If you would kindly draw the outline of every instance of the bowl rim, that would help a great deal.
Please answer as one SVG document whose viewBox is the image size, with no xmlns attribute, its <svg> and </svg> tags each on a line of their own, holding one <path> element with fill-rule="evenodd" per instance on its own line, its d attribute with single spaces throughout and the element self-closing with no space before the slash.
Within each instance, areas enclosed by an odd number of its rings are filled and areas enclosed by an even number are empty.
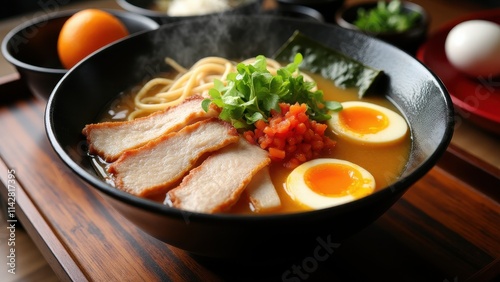
<svg viewBox="0 0 500 282">
<path fill-rule="evenodd" d="M 276 2 L 285 4 L 302 5 L 315 5 L 328 4 L 345 2 L 345 0 L 276 0 Z"/>
<path fill-rule="evenodd" d="M 186 19 L 193 18 L 201 16 L 206 16 L 217 15 L 228 11 L 215 12 L 206 14 L 197 15 L 181 16 L 170 16 L 165 12 L 156 11 L 138 6 L 131 3 L 127 0 L 116 0 L 117 4 L 124 9 L 124 10 L 143 15 L 148 17 L 155 18 L 159 18 Z M 247 0 L 247 3 L 242 3 L 241 6 L 244 7 L 252 5 L 256 2 L 260 2 L 263 0 Z"/>
<path fill-rule="evenodd" d="M 344 17 L 345 11 L 356 10 L 360 8 L 367 8 L 376 7 L 379 1 L 365 1 L 345 6 L 338 10 L 335 15 L 335 20 L 338 25 L 344 28 L 349 29 L 368 34 L 372 35 L 383 36 L 403 36 L 412 33 L 416 30 L 422 28 L 426 30 L 429 24 L 430 20 L 430 16 L 428 12 L 424 8 L 424 7 L 416 3 L 408 1 L 401 1 L 402 7 L 409 9 L 420 14 L 421 18 L 418 24 L 414 26 L 409 29 L 402 32 L 393 31 L 389 32 L 374 32 L 363 30 L 359 28 L 351 22 L 347 21 Z"/>
<path fill-rule="evenodd" d="M 340 205 L 322 209 L 289 213 L 255 215 L 249 214 L 226 214 L 222 213 L 212 214 L 182 210 L 136 196 L 111 186 L 97 176 L 91 174 L 75 162 L 59 143 L 55 134 L 53 126 L 53 106 L 58 97 L 58 90 L 64 82 L 66 77 L 77 71 L 80 65 L 92 58 L 90 56 L 78 63 L 75 67 L 68 71 L 55 87 L 48 100 L 44 116 L 44 122 L 47 136 L 53 149 L 62 161 L 78 176 L 99 192 L 120 202 L 145 211 L 165 216 L 192 221 L 209 221 L 237 223 L 248 221 L 262 221 L 271 223 L 288 219 L 307 219 L 313 216 L 331 215 L 332 213 L 339 214 L 351 210 L 355 210 L 364 205 L 370 205 L 371 203 L 387 199 L 387 194 L 401 194 L 407 191 L 409 187 L 427 173 L 436 163 L 439 158 L 443 155 L 451 140 L 454 128 L 454 117 L 453 104 L 444 84 L 433 72 L 420 61 L 415 59 L 415 63 L 430 73 L 435 79 L 436 84 L 443 90 L 444 103 L 448 111 L 445 122 L 446 126 L 442 136 L 434 151 L 410 174 L 399 178 L 397 182 L 381 189 L 372 194 L 357 200 Z M 126 39 L 118 41 L 106 47 L 108 51 L 118 47 L 119 43 L 126 40 L 134 40 L 134 38 L 156 32 L 154 29 L 130 36 Z M 332 27 L 330 24 L 314 21 L 305 21 L 311 24 Z M 402 52 L 407 56 L 412 57 L 400 49 L 383 42 L 396 52 Z M 288 18 L 278 18 L 282 21 L 304 22 L 303 20 Z M 173 23 L 168 25 L 169 28 L 174 28 L 187 22 L 187 21 Z M 252 18 L 260 17 L 264 15 L 237 15 L 234 17 L 243 17 Z M 195 19 L 202 21 L 208 19 Z M 410 133 L 412 129 L 410 124 Z"/>
<path fill-rule="evenodd" d="M 17 68 L 17 67 L 36 72 L 55 74 L 64 74 L 68 72 L 68 69 L 60 68 L 43 67 L 27 63 L 18 59 L 9 52 L 9 43 L 13 37 L 29 27 L 40 25 L 42 26 L 52 20 L 64 18 L 68 18 L 77 12 L 87 9 L 94 9 L 92 8 L 86 8 L 84 9 L 72 9 L 47 13 L 22 23 L 11 29 L 3 39 L 1 45 L 1 51 L 5 59 Z M 115 9 L 111 9 L 99 8 L 99 10 L 105 11 L 119 17 L 132 19 L 138 22 L 144 23 L 151 27 L 151 29 L 156 29 L 160 25 L 153 20 L 145 16 Z M 130 34 L 122 39 L 125 39 L 136 34 Z"/>
<path fill-rule="evenodd" d="M 52 20 L 53 20 L 71 16 L 70 10 L 64 11 L 56 12 L 45 14 L 40 16 L 24 22 L 11 29 L 3 39 L 1 47 L 2 53 L 6 60 L 15 66 L 34 71 L 41 72 L 45 72 L 57 74 L 63 74 L 67 72 L 68 69 L 43 67 L 30 64 L 25 62 L 18 59 L 13 55 L 9 51 L 8 45 L 12 38 L 20 32 L 32 26 L 42 24 Z"/>
<path fill-rule="evenodd" d="M 150 17 L 160 17 L 167 16 L 166 14 L 137 6 L 130 3 L 129 1 L 125 0 L 116 0 L 119 6 L 126 10 L 136 13 L 144 15 Z"/>
</svg>

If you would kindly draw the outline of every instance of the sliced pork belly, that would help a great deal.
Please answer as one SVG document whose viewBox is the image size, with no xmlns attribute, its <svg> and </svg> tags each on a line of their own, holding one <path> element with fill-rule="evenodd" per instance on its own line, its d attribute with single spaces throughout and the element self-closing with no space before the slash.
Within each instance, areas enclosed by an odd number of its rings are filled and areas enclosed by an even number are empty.
<svg viewBox="0 0 500 282">
<path fill-rule="evenodd" d="M 229 124 L 218 119 L 212 118 L 188 126 L 177 132 L 170 133 L 154 140 L 139 148 L 126 151 L 121 155 L 119 159 L 108 167 L 108 171 L 113 175 L 116 187 L 130 193 L 143 197 L 153 196 L 162 193 L 166 193 L 172 184 L 179 181 L 195 164 L 198 159 L 206 153 L 211 152 L 238 141 L 239 137 L 234 127 Z"/>
<path fill-rule="evenodd" d="M 116 122 L 106 122 L 86 125 L 82 132 L 87 138 L 90 154 L 97 154 L 110 163 L 115 160 L 125 151 L 129 149 L 137 148 L 154 139 L 164 134 L 176 131 L 188 125 L 205 118 L 214 117 L 218 115 L 216 111 L 211 109 L 206 113 L 201 107 L 202 97 L 198 96 L 194 96 L 187 99 L 182 103 L 176 106 L 152 114 L 148 116 L 130 121 Z"/>
<path fill-rule="evenodd" d="M 277 208 L 281 206 L 281 202 L 278 194 L 272 182 L 269 172 L 269 168 L 270 167 L 266 166 L 256 174 L 246 188 L 246 192 L 256 212 L 260 212 Z"/>
<path fill-rule="evenodd" d="M 199 166 L 193 169 L 183 180 L 179 186 L 169 191 L 165 203 L 181 209 L 206 213 L 213 213 L 226 210 L 238 201 L 239 197 L 255 174 L 268 165 L 271 161 L 268 157 L 268 153 L 257 146 L 250 144 L 241 137 L 238 143 L 226 147 L 210 156 Z"/>
</svg>

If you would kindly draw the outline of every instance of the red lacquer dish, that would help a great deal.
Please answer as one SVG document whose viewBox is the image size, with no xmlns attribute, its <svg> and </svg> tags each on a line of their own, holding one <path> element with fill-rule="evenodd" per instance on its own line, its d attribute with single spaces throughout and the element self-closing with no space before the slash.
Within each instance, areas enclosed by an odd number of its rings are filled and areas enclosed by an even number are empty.
<svg viewBox="0 0 500 282">
<path fill-rule="evenodd" d="M 444 46 L 446 38 L 451 29 L 458 24 L 464 21 L 476 19 L 480 19 L 495 22 L 500 24 L 500 9 L 495 9 L 469 15 L 450 22 L 429 36 L 428 40 L 420 47 L 417 53 L 417 58 L 429 68 L 442 80 L 450 94 L 458 116 L 457 123 L 461 123 L 459 119 L 466 119 L 486 130 L 496 134 L 500 134 L 500 77 L 484 77 L 474 78 L 470 77 L 453 67 L 447 59 Z"/>
</svg>

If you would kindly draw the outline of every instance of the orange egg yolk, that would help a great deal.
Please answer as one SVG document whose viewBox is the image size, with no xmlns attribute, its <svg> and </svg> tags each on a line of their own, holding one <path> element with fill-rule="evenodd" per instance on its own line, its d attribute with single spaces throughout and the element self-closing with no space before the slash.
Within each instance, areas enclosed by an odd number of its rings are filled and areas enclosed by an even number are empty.
<svg viewBox="0 0 500 282">
<path fill-rule="evenodd" d="M 316 193 L 324 196 L 333 197 L 337 197 L 355 193 L 358 188 L 362 186 L 362 177 L 361 173 L 352 167 L 347 165 L 332 163 L 320 164 L 310 168 L 304 173 L 304 179 L 307 186 Z"/>
<path fill-rule="evenodd" d="M 367 134 L 371 134 L 379 132 L 384 129 L 389 125 L 389 121 L 387 117 L 381 112 L 376 110 L 364 107 L 352 107 L 341 110 L 339 114 L 339 118 L 340 122 L 353 131 L 358 133 Z"/>
</svg>

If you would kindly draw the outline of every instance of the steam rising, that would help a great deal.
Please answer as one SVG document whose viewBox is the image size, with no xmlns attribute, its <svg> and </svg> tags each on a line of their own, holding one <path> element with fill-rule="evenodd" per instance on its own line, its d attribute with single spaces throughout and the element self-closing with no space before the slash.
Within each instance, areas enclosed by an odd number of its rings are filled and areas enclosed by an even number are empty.
<svg viewBox="0 0 500 282">
<path fill-rule="evenodd" d="M 188 67 L 203 57 L 212 56 L 219 56 L 236 60 L 240 60 L 261 55 L 271 57 L 286 41 L 293 33 L 295 29 L 289 27 L 285 24 L 277 24 L 276 19 L 266 16 L 218 15 L 192 20 L 188 20 L 161 26 L 160 29 L 149 33 L 152 51 L 141 58 L 139 70 L 148 70 L 148 80 L 153 74 L 151 70 L 158 72 L 168 70 L 163 62 L 165 57 L 171 57 L 182 65 Z"/>
</svg>

